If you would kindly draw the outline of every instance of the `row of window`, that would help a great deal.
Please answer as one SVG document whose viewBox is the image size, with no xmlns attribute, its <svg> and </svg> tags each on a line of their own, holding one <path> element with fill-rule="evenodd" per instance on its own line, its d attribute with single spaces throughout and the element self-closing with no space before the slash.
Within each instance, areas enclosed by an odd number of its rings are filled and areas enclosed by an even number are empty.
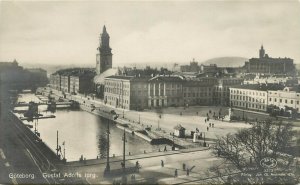
<svg viewBox="0 0 300 185">
<path fill-rule="evenodd" d="M 232 104 L 234 106 L 243 107 L 256 109 L 260 109 L 264 110 L 265 109 L 265 105 L 255 104 L 243 102 L 239 102 L 233 101 Z"/>
<path fill-rule="evenodd" d="M 294 100 L 289 100 L 289 102 L 286 98 L 284 101 L 284 103 L 288 104 L 288 101 L 290 104 L 294 104 Z M 271 103 L 273 99 L 274 102 L 277 102 L 277 98 L 271 99 L 273 98 L 269 98 L 269 100 Z M 280 104 L 281 103 L 283 102 L 283 99 L 278 99 Z M 300 100 L 296 101 L 296 104 L 299 105 L 299 101 Z"/>
<path fill-rule="evenodd" d="M 235 95 L 231 95 L 231 99 L 234 100 L 239 100 L 248 101 L 252 102 L 250 101 L 255 102 L 260 102 L 265 103 L 265 99 L 260 98 L 256 98 L 241 96 Z"/>
<path fill-rule="evenodd" d="M 121 87 L 122 87 L 123 84 L 123 88 L 129 88 L 130 87 L 128 83 L 118 82 L 120 81 L 116 82 L 106 81 L 105 84 L 106 86 Z"/>
<path fill-rule="evenodd" d="M 264 92 L 250 91 L 236 90 L 231 90 L 231 92 L 230 90 L 231 94 L 238 94 L 249 95 L 264 96 L 267 94 Z"/>
<path fill-rule="evenodd" d="M 203 92 L 199 93 L 183 93 L 183 96 L 186 97 L 201 97 L 206 96 L 204 97 L 209 96 L 212 94 L 206 92 L 202 93 Z"/>
</svg>

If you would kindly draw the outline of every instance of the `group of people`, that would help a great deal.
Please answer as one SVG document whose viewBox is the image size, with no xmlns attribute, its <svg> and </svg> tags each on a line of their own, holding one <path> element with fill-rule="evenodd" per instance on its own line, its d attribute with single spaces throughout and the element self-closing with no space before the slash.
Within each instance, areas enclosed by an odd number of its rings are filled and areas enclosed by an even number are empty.
<svg viewBox="0 0 300 185">
<path fill-rule="evenodd" d="M 190 172 L 190 169 L 188 168 L 186 168 L 186 164 L 184 162 L 183 165 L 183 170 L 186 171 L 186 175 L 189 176 Z M 178 177 L 178 169 L 175 169 L 174 174 L 174 178 Z M 161 160 L 161 167 L 164 167 L 164 162 L 165 161 Z"/>
</svg>

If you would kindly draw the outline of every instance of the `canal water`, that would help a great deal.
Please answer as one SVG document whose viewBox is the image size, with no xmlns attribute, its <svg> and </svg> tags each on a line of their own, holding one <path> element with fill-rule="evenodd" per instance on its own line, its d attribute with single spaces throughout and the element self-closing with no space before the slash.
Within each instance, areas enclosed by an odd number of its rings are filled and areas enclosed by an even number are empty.
<svg viewBox="0 0 300 185">
<path fill-rule="evenodd" d="M 45 112 L 47 106 L 39 106 L 39 110 L 41 114 L 46 115 L 54 114 L 57 118 L 43 119 L 38 120 L 37 124 L 37 128 L 41 138 L 51 149 L 56 150 L 56 142 L 57 129 L 59 133 L 59 143 L 62 147 L 62 152 L 64 147 L 61 143 L 65 142 L 65 150 L 67 161 L 73 161 L 78 160 L 82 154 L 85 159 L 95 159 L 97 156 L 102 157 L 106 157 L 107 149 L 107 128 L 108 120 L 101 117 L 81 110 L 75 111 L 64 109 L 58 109 L 55 113 Z M 126 133 L 126 156 L 130 151 L 131 155 L 144 153 L 144 151 L 149 152 L 158 151 L 159 147 L 161 150 L 165 146 L 153 145 L 138 137 L 128 133 Z M 115 124 L 110 124 L 110 155 L 121 156 L 123 153 L 123 131 L 115 126 Z M 18 100 L 20 102 L 27 102 L 32 101 L 39 102 L 39 100 L 34 94 L 21 94 Z M 34 129 L 35 121 L 31 122 L 24 121 L 25 124 L 33 125 L 32 131 Z"/>
</svg>

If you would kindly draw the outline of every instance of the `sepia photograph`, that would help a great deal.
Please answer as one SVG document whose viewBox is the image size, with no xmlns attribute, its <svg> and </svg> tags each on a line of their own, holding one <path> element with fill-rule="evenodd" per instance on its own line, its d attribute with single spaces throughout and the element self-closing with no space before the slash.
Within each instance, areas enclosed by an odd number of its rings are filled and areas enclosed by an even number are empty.
<svg viewBox="0 0 300 185">
<path fill-rule="evenodd" d="M 104 185 L 183 185 L 187 184 L 204 185 L 266 185 L 300 185 L 300 0 L 123 0 L 54 0 L 0 0 L 0 184 L 15 185 L 65 184 Z"/>
</svg>

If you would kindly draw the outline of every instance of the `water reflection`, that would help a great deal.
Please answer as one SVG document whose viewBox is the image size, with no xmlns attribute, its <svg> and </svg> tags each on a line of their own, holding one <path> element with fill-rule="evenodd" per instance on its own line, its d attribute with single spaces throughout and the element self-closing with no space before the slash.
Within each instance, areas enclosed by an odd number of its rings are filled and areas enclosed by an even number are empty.
<svg viewBox="0 0 300 185">
<path fill-rule="evenodd" d="M 100 158 L 105 158 L 107 155 L 108 144 L 107 139 L 107 130 L 108 120 L 102 119 L 101 121 L 101 117 L 98 117 L 98 123 L 101 122 L 100 124 L 97 124 L 98 128 L 97 138 L 98 142 L 98 154 Z"/>
</svg>

